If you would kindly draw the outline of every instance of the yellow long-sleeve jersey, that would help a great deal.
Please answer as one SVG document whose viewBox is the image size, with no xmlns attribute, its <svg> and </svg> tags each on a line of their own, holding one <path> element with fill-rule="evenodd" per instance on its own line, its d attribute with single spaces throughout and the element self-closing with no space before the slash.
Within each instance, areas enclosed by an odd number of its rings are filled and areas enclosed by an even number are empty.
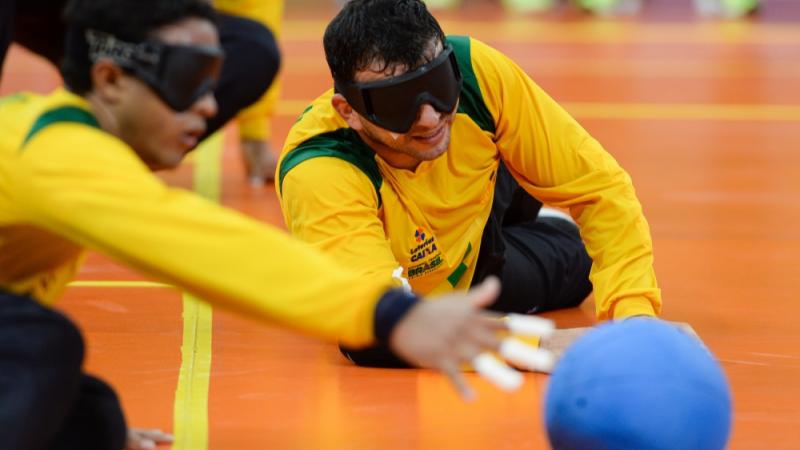
<svg viewBox="0 0 800 450">
<path fill-rule="evenodd" d="M 317 251 L 282 232 L 181 189 L 171 188 L 151 173 L 130 147 L 99 127 L 84 99 L 61 89 L 46 97 L 26 93 L 0 99 L 0 290 L 33 297 L 46 304 L 53 304 L 79 266 L 85 247 L 96 250 L 160 280 L 182 288 L 208 301 L 260 318 L 268 319 L 320 337 L 361 346 L 374 342 L 376 328 L 378 300 L 392 285 L 386 280 L 364 280 L 337 265 Z"/>
<path fill-rule="evenodd" d="M 414 171 L 395 169 L 371 151 L 331 106 L 332 90 L 325 93 L 309 106 L 291 130 L 281 154 L 276 183 L 286 224 L 292 234 L 331 254 L 339 264 L 360 271 L 365 278 L 396 279 L 401 272 L 416 292 L 427 294 L 467 288 L 471 283 L 483 230 L 491 208 L 498 162 L 502 159 L 521 186 L 534 197 L 556 207 L 568 208 L 581 228 L 581 235 L 593 260 L 591 275 L 599 319 L 660 313 L 661 301 L 653 268 L 652 244 L 648 227 L 628 174 L 582 127 L 506 56 L 476 40 L 465 37 L 450 37 L 464 81 L 447 152 L 433 161 L 422 161 Z"/>
</svg>

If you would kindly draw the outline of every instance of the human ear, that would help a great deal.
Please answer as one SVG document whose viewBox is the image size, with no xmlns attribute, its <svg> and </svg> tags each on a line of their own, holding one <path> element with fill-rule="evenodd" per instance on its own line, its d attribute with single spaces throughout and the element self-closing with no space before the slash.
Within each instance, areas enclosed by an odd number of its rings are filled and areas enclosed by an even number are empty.
<svg viewBox="0 0 800 450">
<path fill-rule="evenodd" d="M 102 98 L 105 102 L 113 104 L 119 102 L 124 93 L 125 85 L 123 78 L 124 72 L 117 64 L 108 59 L 100 59 L 91 66 L 90 73 L 92 81 L 92 89 L 95 94 Z"/>
<path fill-rule="evenodd" d="M 360 116 L 347 101 L 343 95 L 336 93 L 331 100 L 332 105 L 337 112 L 348 124 L 354 131 L 361 131 L 363 127 Z"/>
</svg>

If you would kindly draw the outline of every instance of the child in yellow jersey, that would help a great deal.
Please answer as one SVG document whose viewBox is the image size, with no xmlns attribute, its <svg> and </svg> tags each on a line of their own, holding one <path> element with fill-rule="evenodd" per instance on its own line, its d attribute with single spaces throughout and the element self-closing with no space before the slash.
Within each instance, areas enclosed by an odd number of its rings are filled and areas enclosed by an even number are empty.
<svg viewBox="0 0 800 450">
<path fill-rule="evenodd" d="M 655 278 L 650 233 L 629 177 L 599 144 L 510 59 L 482 42 L 463 36 L 446 36 L 421 0 L 351 0 L 325 29 L 324 46 L 335 87 L 315 100 L 292 127 L 280 158 L 276 184 L 289 232 L 331 255 L 339 264 L 361 273 L 365 279 L 393 280 L 425 295 L 466 289 L 493 274 L 502 278 L 503 290 L 493 309 L 505 312 L 533 313 L 579 305 L 593 289 L 599 319 L 658 314 L 662 303 Z M 359 365 L 404 365 L 401 361 L 379 348 L 364 352 L 344 351 Z M 540 213 L 541 202 L 568 210 L 577 224 L 550 212 Z"/>
<path fill-rule="evenodd" d="M 72 0 L 65 11 L 68 27 L 62 74 L 67 86 L 46 97 L 22 94 L 0 99 L 0 431 L 0 450 L 151 448 L 164 434 L 129 433 L 115 392 L 100 379 L 82 373 L 83 342 L 77 327 L 51 306 L 79 266 L 86 248 L 94 249 L 159 280 L 178 286 L 217 305 L 326 339 L 361 347 L 376 343 L 387 345 L 411 362 L 445 371 L 463 395 L 470 395 L 457 370 L 459 364 L 473 359 L 486 360 L 484 351 L 500 347 L 496 332 L 511 326 L 478 308 L 490 303 L 500 290 L 495 280 L 467 295 L 453 295 L 435 302 L 419 302 L 417 296 L 393 287 L 390 279 L 365 280 L 310 247 L 281 232 L 180 189 L 167 187 L 151 170 L 175 167 L 203 134 L 217 107 L 213 92 L 224 57 L 210 4 L 202 0 Z"/>
</svg>

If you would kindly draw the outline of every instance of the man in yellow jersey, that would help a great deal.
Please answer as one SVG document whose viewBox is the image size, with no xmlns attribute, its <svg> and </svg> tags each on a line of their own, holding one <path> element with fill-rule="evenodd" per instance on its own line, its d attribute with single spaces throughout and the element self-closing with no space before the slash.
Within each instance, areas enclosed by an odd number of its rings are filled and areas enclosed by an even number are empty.
<svg viewBox="0 0 800 450">
<path fill-rule="evenodd" d="M 150 170 L 174 167 L 199 139 L 217 107 L 212 93 L 223 57 L 211 7 L 202 0 L 72 0 L 65 13 L 69 27 L 62 73 L 67 87 L 44 97 L 23 93 L 0 100 L 0 450 L 76 449 L 83 450 L 118 450 L 126 446 L 126 423 L 114 391 L 105 383 L 82 372 L 83 342 L 77 327 L 51 306 L 79 267 L 86 247 L 96 250 L 157 279 L 178 286 L 217 305 L 322 338 L 358 347 L 381 342 L 415 363 L 445 371 L 465 396 L 470 392 L 457 371 L 458 365 L 499 347 L 495 332 L 510 326 L 478 308 L 491 302 L 499 290 L 495 279 L 469 294 L 451 295 L 437 302 L 419 302 L 417 297 L 393 286 L 389 279 L 364 279 L 317 251 L 279 231 L 185 191 L 167 186 Z M 158 434 L 136 438 L 127 445 L 141 449 L 159 439 Z"/>
<path fill-rule="evenodd" d="M 481 41 L 461 36 L 446 36 L 420 0 L 351 0 L 325 29 L 324 46 L 335 87 L 312 102 L 292 128 L 280 157 L 275 183 L 289 232 L 331 255 L 339 265 L 361 272 L 364 280 L 391 280 L 424 295 L 467 289 L 492 274 L 502 278 L 503 290 L 493 310 L 532 313 L 579 305 L 593 288 L 598 319 L 658 314 L 662 303 L 654 274 L 651 236 L 629 176 L 593 138 L 510 59 Z M 384 366 L 405 365 L 380 347 L 366 351 L 343 350 L 356 364 Z M 540 213 L 541 202 L 568 210 L 578 225 L 549 211 Z"/>
</svg>

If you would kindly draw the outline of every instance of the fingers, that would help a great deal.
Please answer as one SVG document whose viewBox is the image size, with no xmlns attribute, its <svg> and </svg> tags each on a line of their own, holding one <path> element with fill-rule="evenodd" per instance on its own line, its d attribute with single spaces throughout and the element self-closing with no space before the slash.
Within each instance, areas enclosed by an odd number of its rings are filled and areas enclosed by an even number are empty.
<svg viewBox="0 0 800 450">
<path fill-rule="evenodd" d="M 460 351 L 469 348 L 469 352 L 459 351 L 457 356 L 463 360 L 466 356 L 472 362 L 473 366 L 479 374 L 503 390 L 510 391 L 516 390 L 524 381 L 522 375 L 501 361 L 487 353 L 482 353 L 486 350 L 498 351 L 500 355 L 504 359 L 520 369 L 550 373 L 555 363 L 555 358 L 552 352 L 531 346 L 516 338 L 508 337 L 501 340 L 498 336 L 497 329 L 508 329 L 517 335 L 550 335 L 554 329 L 554 323 L 549 320 L 535 317 L 512 314 L 507 317 L 505 321 L 482 317 L 473 327 L 467 337 L 469 345 L 464 344 L 457 347 Z"/>
<path fill-rule="evenodd" d="M 153 440 L 141 438 L 132 439 L 129 437 L 126 445 L 126 449 L 131 450 L 152 450 L 156 448 L 156 444 Z"/>
<path fill-rule="evenodd" d="M 483 308 L 492 304 L 496 299 L 500 292 L 500 283 L 497 277 L 490 276 L 479 285 L 469 291 L 470 302 L 474 307 Z"/>
<path fill-rule="evenodd" d="M 555 359 L 553 354 L 546 350 L 534 348 L 515 338 L 505 338 L 500 345 L 500 354 L 507 360 L 519 367 L 529 370 L 550 373 L 555 363 Z"/>
<path fill-rule="evenodd" d="M 524 380 L 522 374 L 515 370 L 488 353 L 482 353 L 474 358 L 472 362 L 474 368 L 480 375 L 501 389 L 509 392 L 517 389 L 522 385 Z"/>
<path fill-rule="evenodd" d="M 169 443 L 173 442 L 173 437 L 169 434 L 157 429 L 137 429 L 133 428 L 128 431 L 128 437 L 126 447 L 131 450 L 151 450 L 156 448 L 157 444 L 162 443 Z"/>
<path fill-rule="evenodd" d="M 459 369 L 458 365 L 448 361 L 440 366 L 440 370 L 446 375 L 461 397 L 466 401 L 473 401 L 475 397 L 474 391 L 469 386 Z"/>
<path fill-rule="evenodd" d="M 483 352 L 472 358 L 472 364 L 478 374 L 502 390 L 509 392 L 514 391 L 521 387 L 524 381 L 523 375 L 487 352 Z M 549 351 L 533 348 L 514 338 L 505 338 L 500 345 L 500 354 L 509 361 L 525 369 L 550 372 L 554 364 L 554 357 Z M 474 400 L 474 395 L 464 380 L 457 367 L 446 365 L 442 369 L 465 400 Z M 465 346 L 469 351 L 459 352 L 462 359 L 467 354 L 474 354 L 478 347 L 474 346 Z"/>
<path fill-rule="evenodd" d="M 461 375 L 459 363 L 470 362 L 479 374 L 502 389 L 509 391 L 519 388 L 524 380 L 523 375 L 491 355 L 489 351 L 499 351 L 506 359 L 522 368 L 540 371 L 549 371 L 553 364 L 552 354 L 530 347 L 516 339 L 502 341 L 500 331 L 510 330 L 513 334 L 526 335 L 549 335 L 554 328 L 552 321 L 539 318 L 516 315 L 503 319 L 494 313 L 477 309 L 487 306 L 495 300 L 500 291 L 500 283 L 496 278 L 491 277 L 467 293 L 453 293 L 431 302 L 424 302 L 412 309 L 406 317 L 397 324 L 391 338 L 390 345 L 399 356 L 420 366 L 436 368 L 443 372 L 464 399 L 471 400 L 475 396 Z"/>
<path fill-rule="evenodd" d="M 506 319 L 506 326 L 512 333 L 524 336 L 538 336 L 545 337 L 553 333 L 555 329 L 555 325 L 553 321 L 539 317 L 527 315 L 515 314 L 509 314 Z"/>
<path fill-rule="evenodd" d="M 158 429 L 136 429 L 140 436 L 144 438 L 153 440 L 160 443 L 166 443 L 173 442 L 173 436 Z"/>
</svg>

